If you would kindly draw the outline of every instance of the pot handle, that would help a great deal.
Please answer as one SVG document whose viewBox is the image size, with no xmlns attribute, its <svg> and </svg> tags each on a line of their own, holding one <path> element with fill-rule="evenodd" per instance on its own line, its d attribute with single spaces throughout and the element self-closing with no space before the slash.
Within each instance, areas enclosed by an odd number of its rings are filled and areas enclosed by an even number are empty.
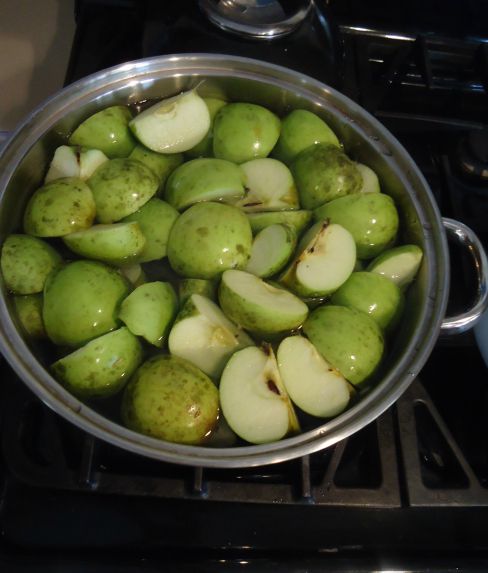
<svg viewBox="0 0 488 573">
<path fill-rule="evenodd" d="M 449 218 L 443 218 L 443 223 L 447 233 L 451 236 L 455 237 L 457 241 L 468 249 L 472 255 L 477 275 L 478 284 L 477 289 L 476 298 L 471 308 L 460 314 L 450 317 L 446 317 L 441 324 L 441 334 L 451 335 L 452 334 L 459 334 L 469 329 L 474 326 L 488 306 L 488 260 L 484 248 L 476 234 L 467 226 L 460 222 Z"/>
</svg>

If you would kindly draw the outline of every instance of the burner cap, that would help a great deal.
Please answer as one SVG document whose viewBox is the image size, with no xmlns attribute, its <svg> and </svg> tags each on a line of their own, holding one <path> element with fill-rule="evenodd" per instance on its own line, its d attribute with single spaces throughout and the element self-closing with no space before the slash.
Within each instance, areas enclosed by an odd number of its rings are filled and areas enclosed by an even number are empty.
<svg viewBox="0 0 488 573">
<path fill-rule="evenodd" d="M 282 2 L 275 0 L 199 0 L 200 7 L 212 22 L 222 29 L 244 36 L 260 39 L 275 39 L 291 33 L 306 17 L 312 6 L 312 0 L 298 0 Z"/>
<path fill-rule="evenodd" d="M 484 181 L 488 181 L 488 128 L 484 128 L 469 132 L 468 136 L 461 141 L 459 149 L 459 159 L 463 171 L 475 177 Z"/>
</svg>

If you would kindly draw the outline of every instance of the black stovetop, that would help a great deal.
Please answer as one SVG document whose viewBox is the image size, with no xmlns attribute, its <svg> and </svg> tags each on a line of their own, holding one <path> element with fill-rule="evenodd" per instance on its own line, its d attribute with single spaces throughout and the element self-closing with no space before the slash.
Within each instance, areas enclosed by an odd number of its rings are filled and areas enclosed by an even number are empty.
<svg viewBox="0 0 488 573">
<path fill-rule="evenodd" d="M 421 374 L 395 406 L 366 428 L 334 447 L 294 461 L 267 467 L 239 470 L 216 470 L 165 464 L 133 455 L 88 436 L 52 412 L 24 387 L 4 362 L 1 366 L 0 538 L 0 565 L 10 573 L 34 568 L 38 571 L 235 571 L 314 571 L 333 570 L 486 571 L 488 560 L 488 399 L 487 371 L 471 333 L 439 342 Z M 305 72 L 343 91 L 379 118 L 407 148 L 427 178 L 443 215 L 460 219 L 472 227 L 488 247 L 488 204 L 485 185 L 463 176 L 457 157 L 468 139 L 488 125 L 486 2 L 459 2 L 413 1 L 405 9 L 383 1 L 316 1 L 316 10 L 292 36 L 273 42 L 253 42 L 224 33 L 203 19 L 196 2 L 180 2 L 86 0 L 77 2 L 77 29 L 66 82 L 121 62 L 161 54 L 187 52 L 224 52 L 263 59 Z M 469 305 L 473 280 L 465 256 L 453 247 L 450 313 Z"/>
</svg>

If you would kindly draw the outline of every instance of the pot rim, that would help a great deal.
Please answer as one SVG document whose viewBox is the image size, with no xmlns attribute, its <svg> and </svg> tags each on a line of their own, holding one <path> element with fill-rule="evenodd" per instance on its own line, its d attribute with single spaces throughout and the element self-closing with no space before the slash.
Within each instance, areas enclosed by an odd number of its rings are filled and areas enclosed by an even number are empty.
<svg viewBox="0 0 488 573">
<path fill-rule="evenodd" d="M 416 377 L 432 351 L 446 310 L 448 293 L 449 262 L 446 237 L 437 205 L 421 172 L 404 148 L 382 124 L 357 104 L 336 90 L 306 75 L 283 67 L 253 59 L 217 54 L 196 53 L 161 56 L 128 62 L 90 75 L 64 88 L 45 101 L 32 112 L 11 136 L 0 154 L 0 210 L 2 206 L 7 185 L 21 160 L 34 143 L 68 112 L 75 101 L 87 103 L 124 84 L 148 81 L 156 74 L 158 78 L 181 76 L 232 77 L 262 81 L 302 94 L 309 100 L 327 107 L 337 113 L 364 137 L 369 137 L 377 149 L 402 177 L 408 187 L 415 190 L 411 195 L 423 227 L 426 240 L 429 287 L 421 317 L 419 331 L 412 337 L 395 369 L 385 377 L 355 405 L 330 421 L 299 435 L 268 444 L 222 448 L 182 445 L 156 439 L 132 431 L 99 414 L 65 390 L 37 361 L 10 318 L 5 296 L 0 297 L 0 350 L 21 379 L 45 404 L 82 429 L 110 443 L 135 453 L 171 463 L 209 467 L 247 467 L 277 463 L 321 450 L 351 435 L 375 419 L 395 402 Z M 431 212 L 429 219 L 419 203 L 418 189 Z"/>
</svg>

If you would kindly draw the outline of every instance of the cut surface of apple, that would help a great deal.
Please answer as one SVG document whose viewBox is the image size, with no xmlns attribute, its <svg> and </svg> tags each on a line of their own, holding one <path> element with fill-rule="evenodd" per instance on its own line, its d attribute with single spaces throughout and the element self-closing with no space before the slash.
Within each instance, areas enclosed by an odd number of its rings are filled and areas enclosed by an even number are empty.
<svg viewBox="0 0 488 573">
<path fill-rule="evenodd" d="M 181 310 L 170 333 L 168 342 L 170 353 L 185 359 L 191 362 L 212 378 L 218 378 L 231 355 L 238 350 L 255 344 L 245 332 L 230 321 L 215 303 L 203 296 L 194 293 Z"/>
<path fill-rule="evenodd" d="M 154 151 L 161 153 L 177 153 L 187 151 L 196 145 L 206 136 L 211 124 L 209 111 L 203 99 L 197 94 L 194 89 L 163 100 L 143 111 L 130 122 L 129 126 L 136 138 L 144 145 Z"/>
<path fill-rule="evenodd" d="M 66 235 L 63 239 L 64 243 L 74 252 L 86 258 L 98 260 L 114 265 L 121 265 L 128 264 L 135 260 L 144 247 L 146 240 L 137 222 L 125 222 L 123 223 L 94 225 L 90 228 Z"/>
<path fill-rule="evenodd" d="M 251 347 L 239 351 L 234 354 L 227 364 L 222 375 L 220 385 L 220 401 L 223 413 L 230 427 L 238 436 L 253 444 L 267 443 L 281 439 L 291 432 L 299 432 L 299 424 L 292 404 L 281 379 L 274 354 L 270 346 L 266 344 L 263 348 Z"/>
<path fill-rule="evenodd" d="M 327 418 L 337 415 L 347 407 L 350 399 L 351 389 L 346 379 L 323 358 L 310 341 L 300 336 L 291 336 L 282 341 L 277 352 L 278 367 L 285 387 L 293 403 L 307 413 L 317 417 Z"/>
<path fill-rule="evenodd" d="M 418 272 L 423 256 L 422 249 L 416 245 L 404 245 L 387 250 L 382 253 L 371 262 L 366 270 L 380 274 L 390 279 L 400 288 L 404 288 L 412 282 Z"/>
<path fill-rule="evenodd" d="M 379 193 L 381 190 L 379 180 L 377 174 L 368 166 L 364 164 L 360 163 L 356 163 L 356 167 L 359 171 L 361 175 L 362 179 L 362 185 L 359 191 L 361 193 Z"/>
<path fill-rule="evenodd" d="M 80 177 L 80 172 L 79 153 L 78 148 L 64 145 L 57 148 L 55 151 L 47 173 L 45 177 L 45 184 L 56 179 L 66 177 Z"/>
<path fill-rule="evenodd" d="M 291 172 L 285 164 L 275 159 L 269 158 L 262 158 L 249 161 L 241 165 L 246 179 L 246 195 L 235 204 L 247 212 L 272 211 L 299 209 L 298 193 Z"/>
<path fill-rule="evenodd" d="M 298 294 L 307 297 L 325 296 L 333 292 L 343 284 L 352 273 L 356 262 L 356 245 L 351 233 L 341 226 L 336 224 L 330 224 L 323 221 L 314 225 L 303 238 L 299 247 L 300 254 L 291 264 L 281 279 L 282 283 Z"/>
<path fill-rule="evenodd" d="M 234 322 L 247 330 L 263 336 L 276 334 L 289 331 L 299 327 L 304 321 L 308 314 L 308 307 L 298 297 L 286 290 L 275 287 L 250 273 L 236 270 L 229 270 L 223 273 L 219 291 L 219 299 L 221 307 L 225 314 Z"/>
<path fill-rule="evenodd" d="M 281 211 L 259 212 L 247 213 L 247 216 L 250 223 L 253 234 L 256 234 L 264 228 L 273 224 L 286 224 L 295 228 L 297 235 L 299 235 L 308 225 L 312 218 L 312 212 L 304 210 L 293 210 L 289 211 Z"/>
<path fill-rule="evenodd" d="M 275 224 L 265 228 L 257 234 L 254 239 L 251 251 L 251 256 L 246 267 L 246 271 L 263 278 L 269 277 L 277 273 L 286 265 L 293 253 L 296 245 L 296 232 L 294 228 L 288 225 Z"/>
</svg>

